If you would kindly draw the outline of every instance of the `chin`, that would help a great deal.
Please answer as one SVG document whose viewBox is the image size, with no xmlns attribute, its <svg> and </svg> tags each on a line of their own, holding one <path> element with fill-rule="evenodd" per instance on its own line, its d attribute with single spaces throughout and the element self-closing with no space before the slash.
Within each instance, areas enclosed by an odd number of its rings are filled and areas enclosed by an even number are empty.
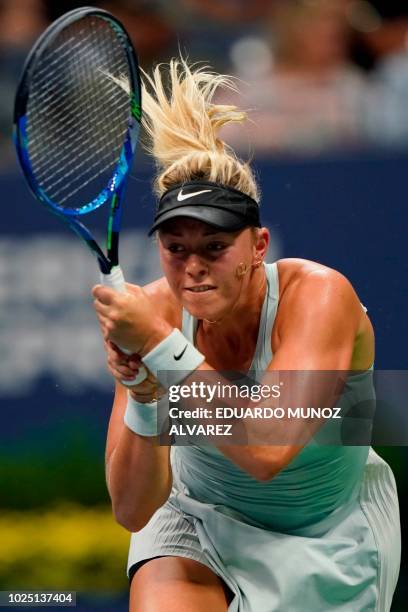
<svg viewBox="0 0 408 612">
<path fill-rule="evenodd" d="M 200 297 L 199 294 L 194 294 L 184 293 L 182 301 L 183 307 L 194 317 L 198 319 L 206 319 L 210 321 L 215 321 L 225 317 L 231 310 L 234 304 L 219 295 L 209 294 L 210 295 L 202 294 Z"/>
<path fill-rule="evenodd" d="M 224 318 L 226 314 L 230 311 L 230 307 L 226 308 L 219 308 L 215 309 L 206 307 L 202 305 L 187 303 L 189 304 L 184 304 L 184 308 L 189 312 L 189 314 L 198 319 L 205 319 L 211 321 L 215 321 L 219 319 Z"/>
</svg>

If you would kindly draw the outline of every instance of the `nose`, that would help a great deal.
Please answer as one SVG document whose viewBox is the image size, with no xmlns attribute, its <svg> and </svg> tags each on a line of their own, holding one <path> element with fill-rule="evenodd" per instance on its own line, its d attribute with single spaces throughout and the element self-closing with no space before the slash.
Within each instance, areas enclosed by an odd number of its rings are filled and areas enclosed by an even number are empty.
<svg viewBox="0 0 408 612">
<path fill-rule="evenodd" d="M 201 280 L 208 275 L 208 267 L 206 263 L 196 254 L 190 254 L 186 262 L 185 270 L 187 275 L 189 275 L 192 279 L 197 280 Z"/>
</svg>

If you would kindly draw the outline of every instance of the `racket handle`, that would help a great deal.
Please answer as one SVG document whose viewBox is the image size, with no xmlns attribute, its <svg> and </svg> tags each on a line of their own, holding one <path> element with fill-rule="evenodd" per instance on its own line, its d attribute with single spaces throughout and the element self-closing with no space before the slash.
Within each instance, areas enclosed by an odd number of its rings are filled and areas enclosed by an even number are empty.
<svg viewBox="0 0 408 612">
<path fill-rule="evenodd" d="M 120 266 L 116 266 L 111 270 L 110 274 L 105 274 L 101 273 L 101 283 L 105 286 L 109 287 L 121 293 L 126 293 L 126 287 L 123 273 Z M 132 380 L 122 380 L 122 383 L 126 386 L 133 386 L 138 384 L 144 381 L 147 377 L 147 372 L 145 367 L 141 366 L 136 377 Z M 117 347 L 125 354 L 129 355 L 132 353 L 125 348 Z"/>
</svg>

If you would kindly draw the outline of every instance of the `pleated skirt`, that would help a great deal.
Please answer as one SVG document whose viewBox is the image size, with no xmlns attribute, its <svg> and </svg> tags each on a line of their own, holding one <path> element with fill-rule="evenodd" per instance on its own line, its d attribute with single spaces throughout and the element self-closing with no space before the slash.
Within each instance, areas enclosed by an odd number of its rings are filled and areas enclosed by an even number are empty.
<svg viewBox="0 0 408 612">
<path fill-rule="evenodd" d="M 391 469 L 374 451 L 370 450 L 361 485 L 359 499 L 344 513 L 334 513 L 323 534 L 318 537 L 307 535 L 282 533 L 250 524 L 245 519 L 229 513 L 225 507 L 199 502 L 174 488 L 166 504 L 160 508 L 142 530 L 132 535 L 128 563 L 128 573 L 136 564 L 157 556 L 178 556 L 193 559 L 207 566 L 225 582 L 234 595 L 228 612 L 326 612 L 333 610 L 340 612 L 389 612 L 399 572 L 400 558 L 400 526 L 398 504 L 395 482 Z"/>
</svg>

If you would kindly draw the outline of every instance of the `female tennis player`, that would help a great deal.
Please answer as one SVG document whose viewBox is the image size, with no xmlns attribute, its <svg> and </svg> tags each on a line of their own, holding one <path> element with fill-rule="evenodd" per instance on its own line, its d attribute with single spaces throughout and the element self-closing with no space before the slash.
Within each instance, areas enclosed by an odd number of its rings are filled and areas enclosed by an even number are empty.
<svg viewBox="0 0 408 612">
<path fill-rule="evenodd" d="M 258 188 L 249 165 L 242 163 L 217 135 L 223 125 L 246 118 L 237 108 L 214 104 L 213 96 L 218 86 L 228 86 L 228 79 L 203 69 L 192 69 L 183 61 L 172 61 L 165 76 L 172 90 L 166 94 L 163 69 L 157 67 L 144 92 L 145 124 L 158 170 L 155 185 L 160 200 L 150 234 L 155 231 L 164 277 L 143 288 L 130 285 L 126 296 L 101 286 L 94 287 L 95 307 L 105 340 L 109 367 L 117 383 L 107 443 L 107 480 L 116 520 L 132 532 L 128 568 L 131 585 L 131 610 L 272 612 L 389 611 L 399 571 L 400 547 L 399 514 L 394 478 L 388 465 L 368 446 L 319 445 L 311 443 L 271 444 L 159 445 L 157 433 L 169 426 L 158 422 L 156 396 L 202 372 L 223 371 L 270 373 L 286 370 L 329 371 L 359 370 L 346 383 L 348 398 L 372 397 L 373 328 L 350 283 L 340 273 L 312 261 L 290 259 L 264 264 L 270 233 L 261 225 Z M 148 379 L 129 390 L 120 381 L 133 379 L 142 362 L 149 372 Z M 130 358 L 115 348 L 116 344 L 134 353 Z"/>
</svg>

